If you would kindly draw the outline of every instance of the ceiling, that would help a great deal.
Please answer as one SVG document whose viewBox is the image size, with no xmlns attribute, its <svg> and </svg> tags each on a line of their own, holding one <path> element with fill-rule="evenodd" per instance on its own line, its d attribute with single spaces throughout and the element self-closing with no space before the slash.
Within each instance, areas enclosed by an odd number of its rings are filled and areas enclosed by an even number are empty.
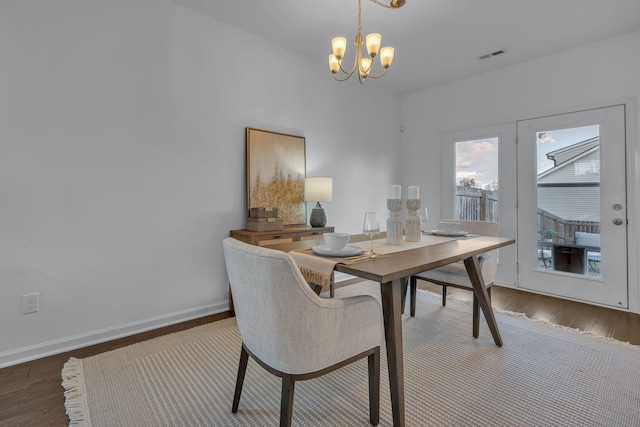
<svg viewBox="0 0 640 427">
<path fill-rule="evenodd" d="M 390 45 L 396 49 L 394 60 L 386 76 L 377 80 L 367 80 L 366 85 L 375 85 L 404 94 L 501 68 L 640 29 L 640 0 L 408 0 L 401 9 L 384 8 L 368 0 L 362 0 L 362 34 L 377 32 L 382 35 L 382 46 Z M 331 37 L 342 36 L 347 37 L 347 49 L 344 62 L 351 64 L 354 57 L 353 41 L 357 30 L 357 0 L 238 0 L 232 1 L 210 0 L 174 0 L 186 6 L 316 60 L 331 78 L 326 58 L 331 52 Z M 503 49 L 506 53 L 483 60 L 478 57 Z M 354 77 L 343 84 L 357 84 Z"/>
</svg>

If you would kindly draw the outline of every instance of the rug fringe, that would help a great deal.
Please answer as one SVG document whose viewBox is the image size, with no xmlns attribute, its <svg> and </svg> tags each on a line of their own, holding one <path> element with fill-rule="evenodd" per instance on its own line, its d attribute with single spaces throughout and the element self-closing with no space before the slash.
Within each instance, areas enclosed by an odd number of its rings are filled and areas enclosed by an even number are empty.
<svg viewBox="0 0 640 427">
<path fill-rule="evenodd" d="M 62 376 L 62 386 L 65 390 L 64 394 L 65 398 L 65 409 L 70 421 L 69 427 L 89 427 L 90 423 L 88 417 L 85 385 L 83 371 L 82 360 L 72 357 L 63 365 Z"/>
</svg>

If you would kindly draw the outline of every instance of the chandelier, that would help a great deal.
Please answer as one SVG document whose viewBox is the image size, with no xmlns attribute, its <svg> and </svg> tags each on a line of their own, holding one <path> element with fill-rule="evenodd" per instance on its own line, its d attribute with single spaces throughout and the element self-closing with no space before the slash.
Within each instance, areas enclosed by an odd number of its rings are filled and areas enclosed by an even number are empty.
<svg viewBox="0 0 640 427">
<path fill-rule="evenodd" d="M 350 71 L 344 70 L 342 62 L 346 49 L 346 37 L 336 37 L 332 39 L 332 49 L 333 53 L 329 56 L 329 68 L 335 80 L 340 81 L 344 81 L 351 77 L 357 70 L 360 83 L 364 84 L 366 77 L 377 78 L 384 76 L 393 60 L 394 54 L 394 47 L 386 47 L 380 48 L 381 42 L 381 35 L 378 33 L 373 33 L 366 36 L 366 46 L 368 57 L 363 57 L 362 47 L 363 45 L 363 38 L 361 32 L 361 0 L 358 0 L 358 29 L 354 43 L 356 47 L 356 54 L 354 64 Z M 395 9 L 399 8 L 405 4 L 405 0 L 391 0 L 389 4 L 382 3 L 378 0 L 370 0 L 378 5 L 386 8 Z M 383 71 L 378 75 L 371 75 L 373 60 L 378 54 Z M 344 72 L 344 78 L 338 77 L 338 71 Z"/>
</svg>

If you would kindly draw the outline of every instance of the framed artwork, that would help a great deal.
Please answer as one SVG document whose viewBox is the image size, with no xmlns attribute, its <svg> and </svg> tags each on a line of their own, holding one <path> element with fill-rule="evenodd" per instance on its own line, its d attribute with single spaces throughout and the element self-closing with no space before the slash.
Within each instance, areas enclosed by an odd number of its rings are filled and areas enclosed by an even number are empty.
<svg viewBox="0 0 640 427">
<path fill-rule="evenodd" d="M 306 205 L 304 201 L 304 188 L 306 169 L 305 137 L 246 127 L 246 158 L 247 212 L 253 207 L 278 208 L 279 215 L 283 220 L 284 225 L 300 225 L 306 223 Z"/>
</svg>

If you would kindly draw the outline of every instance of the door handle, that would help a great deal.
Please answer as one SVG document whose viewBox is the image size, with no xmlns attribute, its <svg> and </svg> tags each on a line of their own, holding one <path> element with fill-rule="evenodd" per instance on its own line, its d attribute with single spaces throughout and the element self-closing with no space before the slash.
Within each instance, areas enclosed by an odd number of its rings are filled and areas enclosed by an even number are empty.
<svg viewBox="0 0 640 427">
<path fill-rule="evenodd" d="M 624 222 L 623 220 L 619 218 L 615 218 L 613 221 L 613 224 L 618 226 L 623 224 Z"/>
</svg>

